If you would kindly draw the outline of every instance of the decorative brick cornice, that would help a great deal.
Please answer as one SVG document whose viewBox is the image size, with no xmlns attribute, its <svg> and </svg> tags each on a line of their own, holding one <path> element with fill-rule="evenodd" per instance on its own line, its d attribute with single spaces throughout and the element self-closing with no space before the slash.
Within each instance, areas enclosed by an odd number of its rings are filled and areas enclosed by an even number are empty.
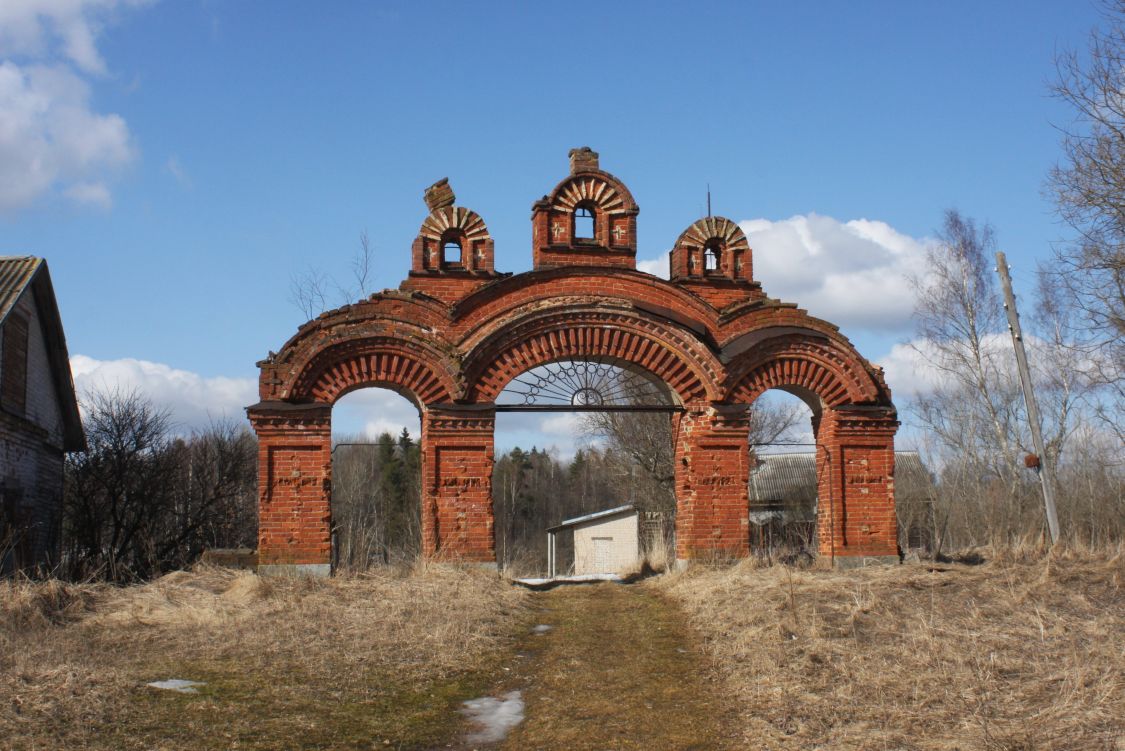
<svg viewBox="0 0 1125 751">
<path fill-rule="evenodd" d="M 432 405 L 425 411 L 423 418 L 423 429 L 431 433 L 440 432 L 464 433 L 469 432 L 485 432 L 491 437 L 495 424 L 495 412 L 491 404 L 486 405 L 470 404 L 465 405 L 444 403 Z"/>
<path fill-rule="evenodd" d="M 330 429 L 331 405 L 320 403 L 294 403 L 282 401 L 263 401 L 246 408 L 248 418 L 254 429 L 259 435 L 282 432 L 289 433 L 317 432 Z"/>
<path fill-rule="evenodd" d="M 900 425 L 894 407 L 878 407 L 866 408 L 846 407 L 825 412 L 821 426 L 827 426 L 832 433 L 838 437 L 858 436 L 866 438 L 880 437 L 885 438 L 894 435 Z"/>
</svg>

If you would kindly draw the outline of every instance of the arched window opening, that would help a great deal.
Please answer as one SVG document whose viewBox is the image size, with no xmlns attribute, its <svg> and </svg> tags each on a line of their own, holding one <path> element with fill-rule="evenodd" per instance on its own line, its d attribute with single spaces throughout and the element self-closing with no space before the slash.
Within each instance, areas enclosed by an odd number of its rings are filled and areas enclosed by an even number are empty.
<svg viewBox="0 0 1125 751">
<path fill-rule="evenodd" d="M 442 260 L 442 266 L 445 268 L 459 268 L 463 267 L 463 260 L 462 247 L 460 241 L 455 238 L 450 238 L 443 241 Z"/>
<path fill-rule="evenodd" d="M 579 206 L 575 212 L 575 239 L 582 240 L 591 240 L 595 239 L 595 216 L 591 209 L 587 206 Z"/>
<path fill-rule="evenodd" d="M 721 249 L 717 241 L 713 240 L 707 243 L 704 252 L 704 272 L 709 274 L 720 272 L 720 255 Z"/>
</svg>

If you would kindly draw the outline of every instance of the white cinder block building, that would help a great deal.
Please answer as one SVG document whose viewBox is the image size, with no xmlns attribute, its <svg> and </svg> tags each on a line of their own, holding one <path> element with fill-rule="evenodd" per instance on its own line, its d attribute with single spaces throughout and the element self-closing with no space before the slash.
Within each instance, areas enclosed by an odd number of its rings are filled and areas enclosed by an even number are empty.
<svg viewBox="0 0 1125 751">
<path fill-rule="evenodd" d="M 558 575 L 557 540 L 558 533 L 573 533 L 573 575 L 606 574 L 627 574 L 641 554 L 639 513 L 631 504 L 566 520 L 554 527 L 548 529 L 548 576 L 553 577 Z"/>
</svg>

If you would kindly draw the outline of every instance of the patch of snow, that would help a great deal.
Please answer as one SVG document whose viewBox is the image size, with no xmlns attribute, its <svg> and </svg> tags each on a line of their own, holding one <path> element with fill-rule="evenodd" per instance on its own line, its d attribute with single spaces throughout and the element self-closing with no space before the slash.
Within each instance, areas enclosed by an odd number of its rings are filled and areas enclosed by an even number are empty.
<svg viewBox="0 0 1125 751">
<path fill-rule="evenodd" d="M 192 694 L 198 693 L 197 686 L 203 686 L 207 683 L 181 679 L 170 679 L 168 680 L 151 682 L 145 685 L 154 688 Z"/>
<path fill-rule="evenodd" d="M 480 728 L 470 733 L 466 737 L 466 741 L 471 744 L 500 742 L 524 717 L 524 704 L 521 691 L 516 690 L 505 694 L 502 698 L 486 697 L 463 702 L 462 713 Z"/>
<path fill-rule="evenodd" d="M 542 634 L 546 633 L 551 630 L 553 626 L 545 624 L 539 624 L 532 629 L 533 633 L 538 634 Z"/>
<path fill-rule="evenodd" d="M 588 574 L 584 575 L 558 576 L 552 578 L 523 578 L 515 579 L 515 581 L 526 585 L 536 586 L 556 582 L 582 582 L 605 581 L 621 582 L 624 578 L 619 574 Z"/>
</svg>

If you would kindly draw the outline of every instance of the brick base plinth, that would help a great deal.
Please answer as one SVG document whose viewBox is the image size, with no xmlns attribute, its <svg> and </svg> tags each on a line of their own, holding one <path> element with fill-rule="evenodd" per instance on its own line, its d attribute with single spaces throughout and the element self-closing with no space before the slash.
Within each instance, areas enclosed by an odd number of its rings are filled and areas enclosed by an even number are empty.
<svg viewBox="0 0 1125 751">
<path fill-rule="evenodd" d="M 423 553 L 427 558 L 450 561 L 495 564 L 494 522 L 492 496 L 495 413 L 491 410 L 430 407 L 423 416 L 422 435 L 423 496 L 422 523 Z"/>
</svg>

